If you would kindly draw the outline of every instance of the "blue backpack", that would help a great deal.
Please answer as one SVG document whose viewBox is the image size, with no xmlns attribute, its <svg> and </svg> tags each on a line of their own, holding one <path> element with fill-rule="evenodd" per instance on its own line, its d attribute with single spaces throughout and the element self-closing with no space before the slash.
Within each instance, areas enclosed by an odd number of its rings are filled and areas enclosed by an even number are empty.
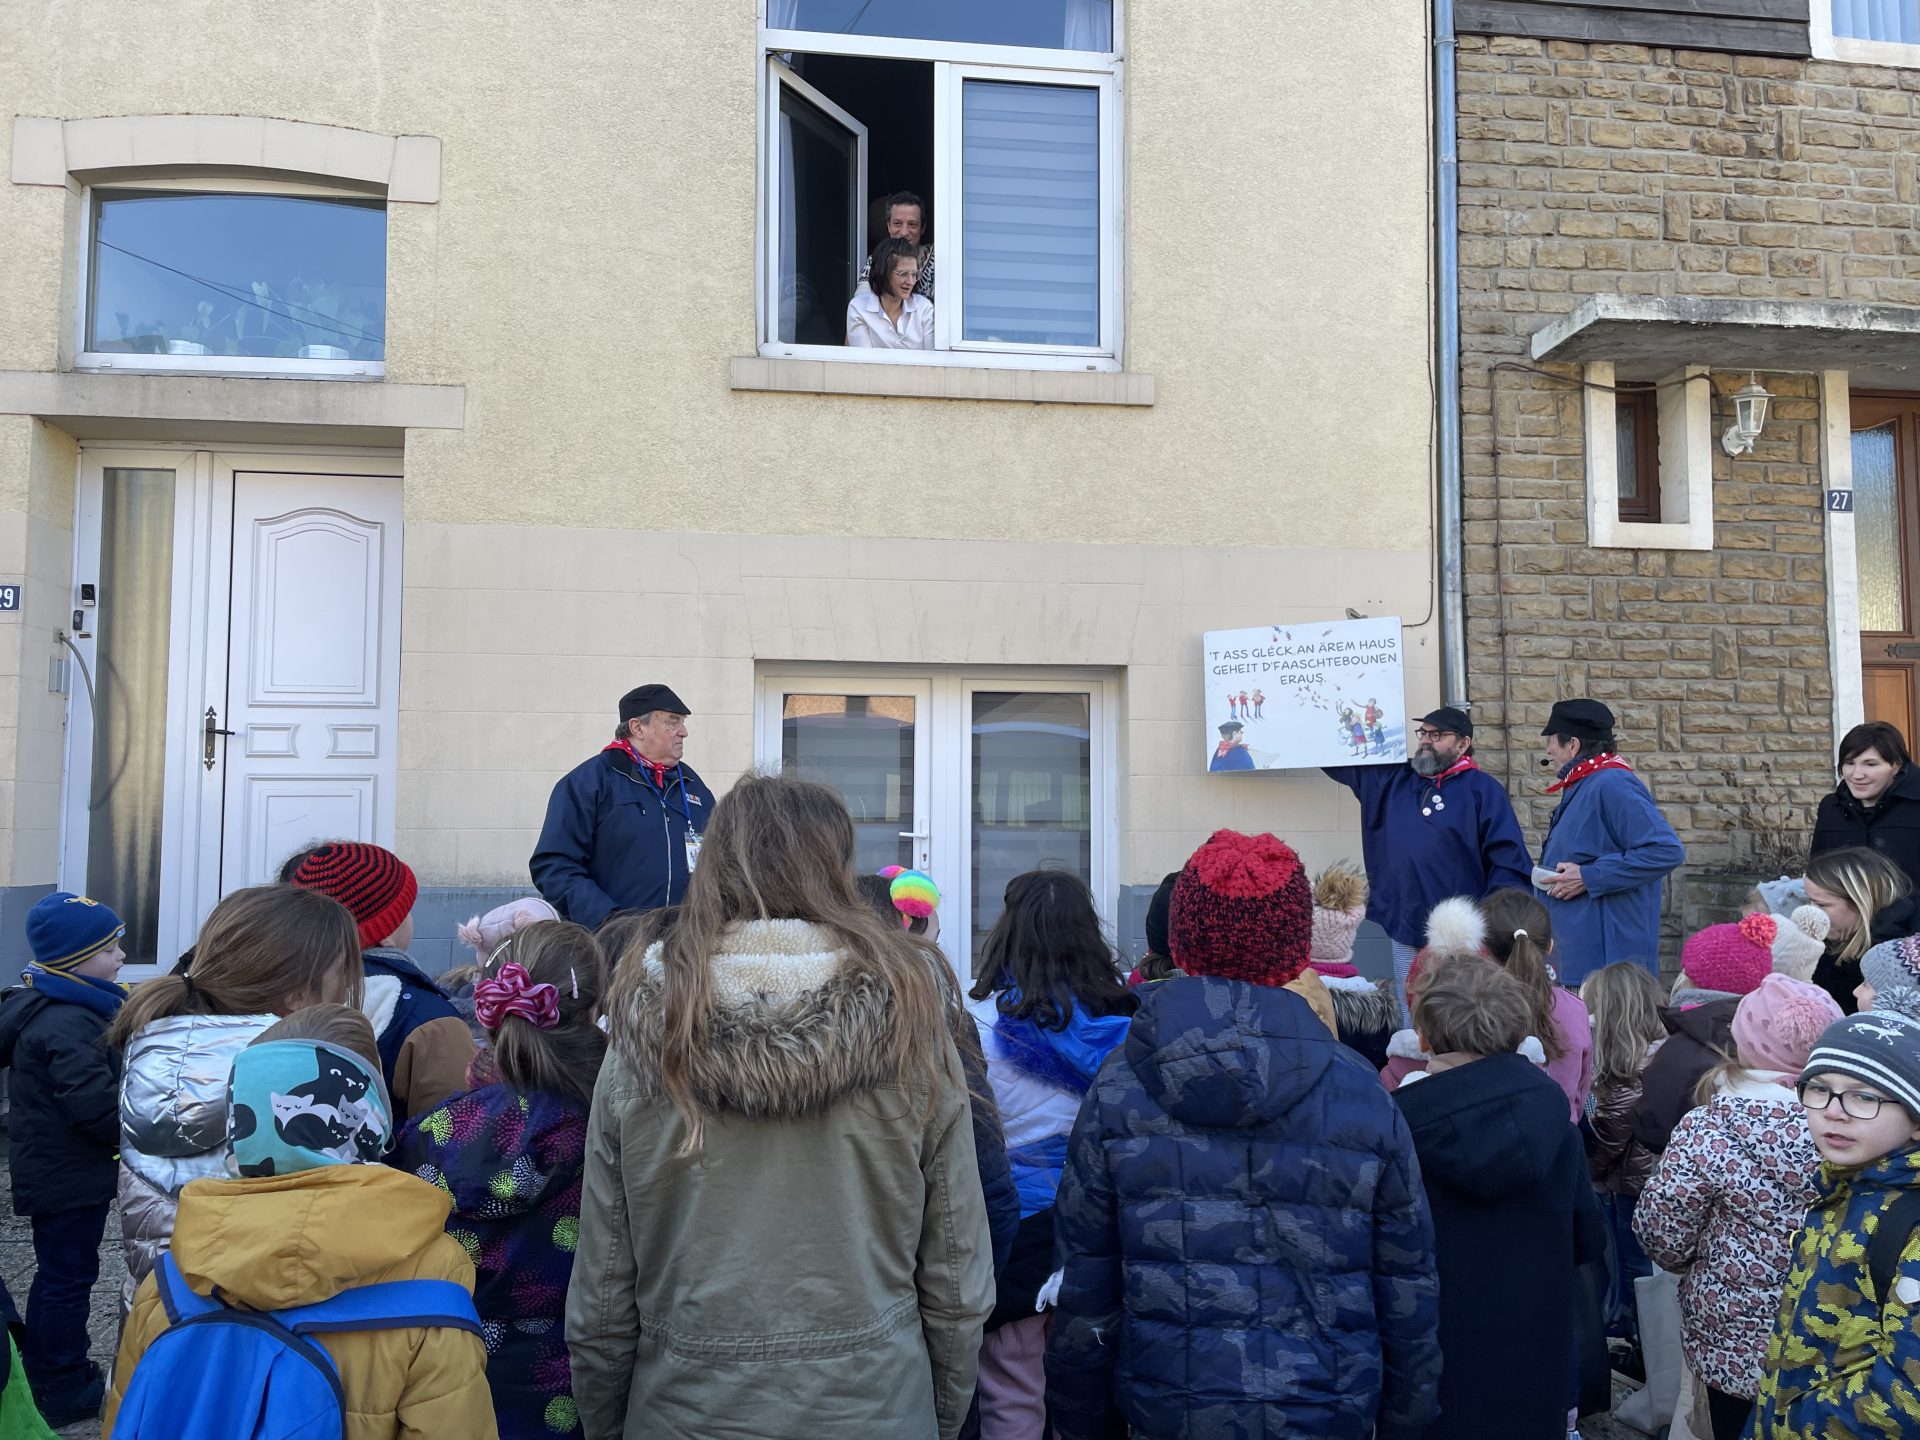
<svg viewBox="0 0 1920 1440">
<path fill-rule="evenodd" d="M 373 1284 L 345 1291 L 321 1303 L 271 1312 L 240 1310 L 190 1291 L 169 1253 L 161 1255 L 154 1274 L 170 1326 L 152 1342 L 131 1377 L 112 1432 L 113 1440 L 162 1440 L 341 1440 L 345 1432 L 344 1394 L 331 1356 L 310 1337 L 321 1334 L 430 1327 L 456 1328 L 482 1334 L 470 1292 L 454 1282 L 424 1279 Z"/>
</svg>

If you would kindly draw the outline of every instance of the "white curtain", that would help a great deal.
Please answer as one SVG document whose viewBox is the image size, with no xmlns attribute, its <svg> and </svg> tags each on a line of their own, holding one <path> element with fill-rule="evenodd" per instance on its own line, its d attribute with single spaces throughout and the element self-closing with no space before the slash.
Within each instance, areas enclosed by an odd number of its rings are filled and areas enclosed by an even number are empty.
<svg viewBox="0 0 1920 1440">
<path fill-rule="evenodd" d="M 1112 47 L 1112 0 L 1065 0 L 1063 48 L 1070 50 L 1109 51 Z M 781 0 L 769 0 L 770 7 Z"/>
<path fill-rule="evenodd" d="M 768 28 L 781 29 L 797 28 L 799 7 L 800 0 L 766 0 L 767 22 Z"/>
<path fill-rule="evenodd" d="M 1903 43 L 1920 43 L 1920 0 L 1832 0 L 1832 30 L 1836 36 L 1876 41 Z"/>
</svg>

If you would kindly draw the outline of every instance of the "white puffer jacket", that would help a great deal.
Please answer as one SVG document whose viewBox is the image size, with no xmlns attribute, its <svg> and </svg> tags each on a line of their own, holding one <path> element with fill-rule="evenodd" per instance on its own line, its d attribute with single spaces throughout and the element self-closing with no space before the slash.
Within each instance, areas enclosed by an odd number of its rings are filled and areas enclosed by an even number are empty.
<svg viewBox="0 0 1920 1440">
<path fill-rule="evenodd" d="M 118 1190 L 128 1277 L 122 1303 L 129 1306 L 135 1290 L 171 1242 L 180 1190 L 193 1179 L 229 1178 L 226 1171 L 228 1090 L 234 1057 L 278 1018 L 270 1014 L 238 1016 L 183 1015 L 158 1020 L 143 1028 L 127 1047 L 120 1099 L 121 1155 Z"/>
</svg>

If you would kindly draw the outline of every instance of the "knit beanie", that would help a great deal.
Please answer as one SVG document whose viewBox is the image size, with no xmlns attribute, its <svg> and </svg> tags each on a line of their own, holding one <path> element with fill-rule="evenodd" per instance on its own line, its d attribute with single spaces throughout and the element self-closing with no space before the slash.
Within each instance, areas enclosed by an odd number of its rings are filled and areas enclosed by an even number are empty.
<svg viewBox="0 0 1920 1440">
<path fill-rule="evenodd" d="M 1149 901 L 1144 920 L 1145 937 L 1149 953 L 1170 959 L 1170 942 L 1168 934 L 1172 893 L 1181 872 L 1177 871 L 1166 875 Z"/>
<path fill-rule="evenodd" d="M 1187 974 L 1242 980 L 1270 986 L 1284 986 L 1299 976 L 1309 963 L 1312 928 L 1312 896 L 1298 854 L 1271 834 L 1248 835 L 1225 829 L 1217 831 L 1190 858 L 1173 888 L 1169 917 L 1170 958 Z"/>
<path fill-rule="evenodd" d="M 1323 977 L 1350 978 L 1360 973 L 1352 962 L 1357 930 L 1365 915 L 1368 890 L 1364 874 L 1345 864 L 1336 864 L 1325 870 L 1314 882 L 1311 964 Z"/>
<path fill-rule="evenodd" d="M 1740 1000 L 1731 1024 L 1740 1064 L 1751 1070 L 1797 1074 L 1820 1035 L 1843 1014 L 1835 1000 L 1821 988 L 1776 972 L 1765 975 L 1757 988 Z"/>
<path fill-rule="evenodd" d="M 1823 944 L 1830 922 L 1825 912 L 1806 904 L 1786 918 L 1766 913 L 1748 915 L 1736 922 L 1709 926 L 1687 939 L 1682 951 L 1682 969 L 1689 980 L 1700 988 L 1738 995 L 1752 993 L 1767 974 L 1777 971 L 1797 979 L 1810 979 L 1823 951 Z"/>
<path fill-rule="evenodd" d="M 1405 983 L 1405 990 L 1410 1006 L 1424 968 L 1433 961 L 1459 955 L 1485 955 L 1486 921 L 1476 902 L 1464 897 L 1451 897 L 1436 904 L 1429 913 L 1426 923 L 1427 942 L 1413 957 Z"/>
<path fill-rule="evenodd" d="M 36 903 L 29 911 L 26 922 L 28 944 L 35 962 L 45 969 L 68 971 L 112 947 L 125 933 L 125 925 L 111 908 L 95 900 L 58 890 Z"/>
<path fill-rule="evenodd" d="M 540 897 L 522 897 L 497 907 L 460 925 L 456 932 L 457 938 L 475 951 L 478 958 L 483 964 L 502 943 L 531 924 L 560 919 L 557 909 Z"/>
<path fill-rule="evenodd" d="M 1877 993 L 1903 988 L 1920 988 L 1920 935 L 1881 943 L 1867 950 L 1859 963 L 1863 978 Z"/>
<path fill-rule="evenodd" d="M 1801 1073 L 1802 1080 L 1822 1074 L 1835 1073 L 1859 1080 L 1897 1101 L 1920 1124 L 1920 1021 L 1902 1013 L 1874 1010 L 1847 1017 L 1829 1026 L 1814 1046 Z"/>
<path fill-rule="evenodd" d="M 346 907 L 357 922 L 362 948 L 373 948 L 397 931 L 413 909 L 418 889 L 416 877 L 410 868 L 393 853 L 379 846 L 357 842 L 336 842 L 320 846 L 305 858 L 292 876 L 292 884 L 332 897 Z"/>
</svg>

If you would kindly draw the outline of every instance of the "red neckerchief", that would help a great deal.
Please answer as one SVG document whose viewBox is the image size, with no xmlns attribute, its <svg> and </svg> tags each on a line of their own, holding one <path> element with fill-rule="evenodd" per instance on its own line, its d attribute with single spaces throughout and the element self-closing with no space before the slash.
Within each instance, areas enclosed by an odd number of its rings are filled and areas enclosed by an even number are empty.
<svg viewBox="0 0 1920 1440">
<path fill-rule="evenodd" d="M 1632 773 L 1632 766 L 1616 753 L 1606 752 L 1581 761 L 1562 779 L 1546 787 L 1546 793 L 1551 794 L 1571 787 L 1590 775 L 1604 769 L 1619 769 Z"/>
<path fill-rule="evenodd" d="M 1445 770 L 1431 777 L 1430 783 L 1436 788 L 1445 780 L 1459 774 L 1478 769 L 1477 763 L 1471 755 L 1466 755 Z"/>
<path fill-rule="evenodd" d="M 1222 740 L 1217 745 L 1215 758 L 1224 758 L 1232 749 L 1241 748 L 1241 742 Z"/>
<path fill-rule="evenodd" d="M 602 751 L 618 751 L 629 757 L 636 765 L 650 772 L 656 786 L 664 795 L 668 772 L 679 767 L 649 760 L 639 754 L 625 738 L 614 740 L 604 747 Z"/>
</svg>

